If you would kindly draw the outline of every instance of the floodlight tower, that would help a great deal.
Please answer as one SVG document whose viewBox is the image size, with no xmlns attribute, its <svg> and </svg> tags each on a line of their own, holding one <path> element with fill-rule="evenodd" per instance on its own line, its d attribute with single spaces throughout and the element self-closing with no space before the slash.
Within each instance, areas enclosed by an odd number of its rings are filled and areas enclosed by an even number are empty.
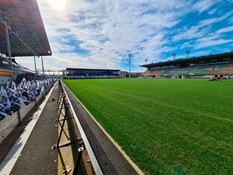
<svg viewBox="0 0 233 175">
<path fill-rule="evenodd" d="M 129 62 L 129 78 L 131 78 L 131 60 L 132 54 L 128 54 Z"/>
<path fill-rule="evenodd" d="M 176 56 L 176 55 L 175 51 L 172 55 L 173 56 L 173 60 L 175 60 Z"/>
<path fill-rule="evenodd" d="M 187 57 L 188 58 L 189 58 L 190 50 L 188 50 L 186 51 Z"/>
</svg>

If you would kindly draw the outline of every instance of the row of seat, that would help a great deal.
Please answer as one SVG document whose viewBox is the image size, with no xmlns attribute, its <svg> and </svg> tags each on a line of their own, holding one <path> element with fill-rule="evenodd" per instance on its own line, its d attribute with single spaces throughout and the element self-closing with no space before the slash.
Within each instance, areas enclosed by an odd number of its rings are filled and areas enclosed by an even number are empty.
<svg viewBox="0 0 233 175">
<path fill-rule="evenodd" d="M 28 81 L 24 78 L 17 86 L 13 81 L 11 85 L 9 81 L 6 86 L 5 88 L 2 84 L 0 87 L 0 121 L 4 119 L 7 115 L 10 116 L 19 110 L 23 104 L 27 106 L 31 103 L 35 101 L 38 96 L 39 96 L 52 85 L 55 81 L 55 79 L 50 79 L 36 80 Z"/>
<path fill-rule="evenodd" d="M 164 69 L 160 69 L 154 70 L 156 69 L 147 70 L 144 74 L 144 76 L 178 76 L 182 75 L 186 76 L 191 75 L 191 76 L 196 75 L 200 76 L 218 74 L 233 74 L 233 64 L 224 64 L 222 65 L 208 65 L 196 67 L 180 68 Z"/>
</svg>

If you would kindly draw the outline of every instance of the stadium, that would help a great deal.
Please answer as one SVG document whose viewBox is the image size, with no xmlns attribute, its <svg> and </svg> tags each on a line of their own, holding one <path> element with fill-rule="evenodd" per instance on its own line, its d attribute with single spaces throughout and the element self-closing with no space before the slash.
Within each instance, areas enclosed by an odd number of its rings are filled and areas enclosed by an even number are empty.
<svg viewBox="0 0 233 175">
<path fill-rule="evenodd" d="M 68 79 L 79 79 L 86 78 L 84 79 L 91 78 L 119 78 L 119 74 L 120 70 L 104 69 L 92 69 L 74 68 L 66 68 L 66 72 L 65 70 L 64 73 L 63 78 Z"/>
<path fill-rule="evenodd" d="M 233 99 L 233 62 L 232 39 L 231 16 L 232 12 L 220 2 L 199 4 L 195 2 L 182 4 L 175 0 L 168 3 L 138 2 L 131 3 L 123 1 L 111 2 L 96 2 L 67 0 L 5 0 L 0 2 L 0 142 L 0 175 L 28 175 L 32 174 L 77 175 L 127 175 L 146 174 L 151 175 L 164 174 L 168 175 L 201 174 L 233 174 L 233 118 Z M 174 10 L 183 11 L 172 16 Z M 175 16 L 180 17 L 173 21 L 168 21 Z M 194 15 L 196 22 L 190 22 Z M 182 56 L 181 52 L 186 52 L 187 56 Z M 193 5 L 189 10 L 186 5 Z M 216 26 L 215 32 L 210 30 Z M 228 6 L 233 7 L 229 0 Z M 193 48 L 191 54 L 189 48 Z M 146 63 L 150 59 L 152 63 Z M 174 36 L 169 36 L 174 32 Z"/>
<path fill-rule="evenodd" d="M 147 68 L 147 70 L 144 74 L 144 76 L 153 77 L 168 77 L 173 78 L 171 77 L 178 78 L 192 78 L 197 77 L 201 78 L 207 76 L 219 75 L 230 76 L 233 74 L 233 52 L 229 52 L 227 53 L 217 54 L 191 58 L 187 59 L 179 59 L 171 61 L 165 62 L 160 62 L 155 64 L 143 65 L 141 66 Z"/>
</svg>

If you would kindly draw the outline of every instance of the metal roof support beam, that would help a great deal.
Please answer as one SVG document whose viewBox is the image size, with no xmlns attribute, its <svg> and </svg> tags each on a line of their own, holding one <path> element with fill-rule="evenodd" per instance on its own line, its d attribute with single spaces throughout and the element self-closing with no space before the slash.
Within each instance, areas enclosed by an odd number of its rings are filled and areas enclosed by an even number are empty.
<svg viewBox="0 0 233 175">
<path fill-rule="evenodd" d="M 25 43 L 25 41 L 19 36 L 20 35 L 14 32 L 9 24 L 10 23 L 6 21 L 10 21 L 9 20 L 6 15 L 3 14 L 1 10 L 0 11 L 0 21 L 1 21 L 4 26 L 5 24 L 5 29 L 6 37 L 8 36 L 9 39 L 9 31 L 17 38 L 19 39 L 21 43 L 25 45 L 34 55 L 37 55 L 35 51 Z M 8 54 L 9 58 L 11 55 L 11 51 L 9 56 L 9 51 L 8 49 Z M 8 46 L 8 42 L 7 40 L 7 44 Z M 10 39 L 8 40 L 10 41 Z M 10 42 L 9 43 L 10 46 Z"/>
</svg>

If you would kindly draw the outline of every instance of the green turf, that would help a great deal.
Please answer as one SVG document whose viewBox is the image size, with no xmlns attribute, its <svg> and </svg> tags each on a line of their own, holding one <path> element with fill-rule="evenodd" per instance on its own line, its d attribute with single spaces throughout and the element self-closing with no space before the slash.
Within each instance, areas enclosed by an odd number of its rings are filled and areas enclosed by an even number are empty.
<svg viewBox="0 0 233 175">
<path fill-rule="evenodd" d="M 65 83 L 102 125 L 106 130 L 127 153 L 138 166 L 147 174 L 233 174 L 233 81 L 229 80 L 218 82 L 211 82 L 207 80 L 191 80 L 187 79 L 183 80 L 165 79 L 121 79 L 117 80 L 64 80 Z"/>
</svg>

